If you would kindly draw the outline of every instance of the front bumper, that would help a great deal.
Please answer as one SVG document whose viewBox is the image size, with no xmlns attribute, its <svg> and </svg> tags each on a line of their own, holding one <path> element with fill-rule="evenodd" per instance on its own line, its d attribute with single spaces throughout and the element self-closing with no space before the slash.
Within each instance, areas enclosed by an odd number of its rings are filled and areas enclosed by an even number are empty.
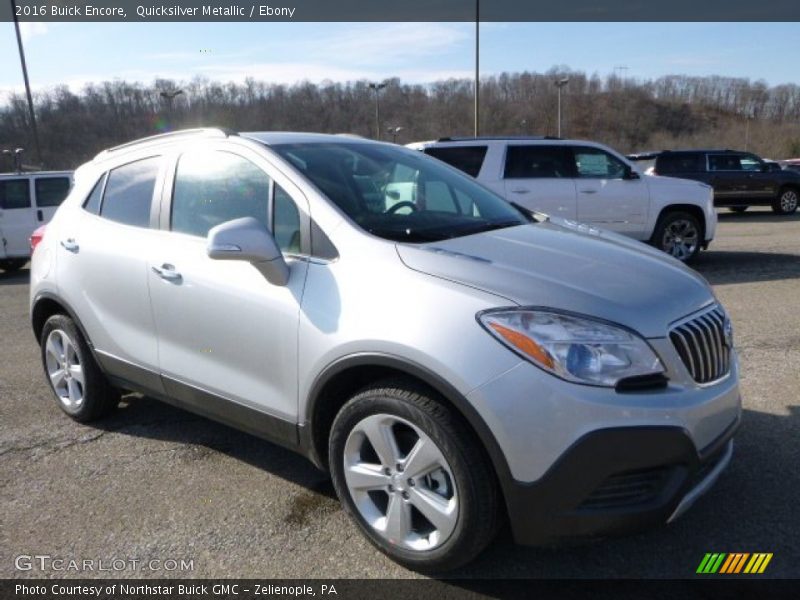
<svg viewBox="0 0 800 600">
<path fill-rule="evenodd" d="M 678 518 L 700 495 L 711 487 L 731 459 L 733 448 L 733 436 L 740 423 L 739 418 L 713 442 L 698 452 L 687 431 L 679 427 L 644 426 L 603 429 L 588 433 L 573 444 L 542 478 L 531 484 L 508 480 L 503 484 L 507 507 L 515 541 L 521 544 L 537 544 L 568 536 L 589 536 L 625 533 L 660 525 Z"/>
</svg>

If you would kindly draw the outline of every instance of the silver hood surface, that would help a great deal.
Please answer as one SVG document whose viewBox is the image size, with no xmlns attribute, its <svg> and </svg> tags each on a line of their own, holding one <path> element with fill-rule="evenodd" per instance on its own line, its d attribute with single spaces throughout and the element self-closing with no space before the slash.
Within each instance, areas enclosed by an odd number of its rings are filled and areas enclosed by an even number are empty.
<svg viewBox="0 0 800 600">
<path fill-rule="evenodd" d="M 514 227 L 422 245 L 397 244 L 397 250 L 403 263 L 413 270 L 474 287 L 501 296 L 518 305 L 549 307 L 590 315 L 625 325 L 646 337 L 665 337 L 671 323 L 713 302 L 714 296 L 707 282 L 698 274 L 678 261 L 657 250 L 614 233 L 559 219 L 549 219 L 541 223 Z"/>
</svg>

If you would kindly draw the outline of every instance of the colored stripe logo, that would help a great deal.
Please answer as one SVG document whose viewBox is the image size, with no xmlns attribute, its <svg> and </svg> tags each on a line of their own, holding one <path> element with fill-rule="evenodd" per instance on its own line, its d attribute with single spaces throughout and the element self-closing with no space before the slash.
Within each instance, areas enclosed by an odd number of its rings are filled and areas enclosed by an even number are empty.
<svg viewBox="0 0 800 600">
<path fill-rule="evenodd" d="M 764 573 L 767 566 L 773 557 L 773 553 L 706 553 L 696 571 L 697 574 L 759 574 Z"/>
</svg>

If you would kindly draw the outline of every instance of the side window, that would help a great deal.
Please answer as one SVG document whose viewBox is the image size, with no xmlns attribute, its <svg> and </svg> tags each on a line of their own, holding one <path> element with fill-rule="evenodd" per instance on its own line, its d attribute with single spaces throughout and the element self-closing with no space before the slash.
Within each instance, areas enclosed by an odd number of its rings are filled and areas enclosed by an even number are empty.
<svg viewBox="0 0 800 600">
<path fill-rule="evenodd" d="M 84 210 L 96 215 L 99 214 L 104 185 L 106 178 L 105 173 L 98 181 L 89 195 L 83 205 Z"/>
<path fill-rule="evenodd" d="M 151 207 L 160 158 L 154 157 L 127 164 L 110 171 L 100 211 L 100 216 L 116 222 L 139 227 L 149 227 Z"/>
<path fill-rule="evenodd" d="M 552 178 L 569 178 L 574 177 L 574 170 L 572 162 L 572 154 L 569 148 L 564 146 L 526 145 L 517 145 L 507 147 L 506 161 L 504 175 L 505 179 Z"/>
<path fill-rule="evenodd" d="M 753 155 L 739 155 L 740 168 L 745 171 L 754 172 L 759 172 L 762 167 L 762 161 Z"/>
<path fill-rule="evenodd" d="M 274 188 L 273 217 L 273 234 L 278 245 L 283 252 L 296 254 L 301 252 L 300 216 L 297 206 L 287 192 L 276 184 Z"/>
<path fill-rule="evenodd" d="M 726 154 L 724 155 L 709 155 L 708 159 L 709 163 L 709 171 L 738 171 L 742 170 L 742 166 L 740 162 L 740 157 L 737 155 Z"/>
<path fill-rule="evenodd" d="M 68 195 L 71 185 L 69 177 L 48 177 L 46 178 L 40 177 L 35 179 L 35 188 L 36 204 L 39 208 L 59 206 Z"/>
<path fill-rule="evenodd" d="M 30 183 L 28 179 L 13 179 L 9 180 L 0 181 L 0 208 L 7 210 L 29 208 L 31 207 L 30 196 Z"/>
<path fill-rule="evenodd" d="M 702 154 L 663 154 L 658 157 L 656 161 L 656 170 L 658 174 L 689 173 L 701 172 L 705 171 L 704 163 Z"/>
<path fill-rule="evenodd" d="M 424 149 L 424 153 L 436 158 L 464 172 L 473 177 L 477 177 L 479 173 L 488 149 L 484 144 L 480 146 L 465 146 L 433 147 Z"/>
<path fill-rule="evenodd" d="M 618 179 L 623 178 L 627 170 L 626 165 L 615 157 L 600 149 L 588 147 L 578 147 L 574 149 L 575 155 L 575 161 L 578 177 L 585 178 Z"/>
<path fill-rule="evenodd" d="M 267 174 L 250 161 L 228 152 L 216 151 L 198 151 L 184 154 L 179 160 L 175 180 L 172 202 L 171 227 L 173 231 L 204 237 L 212 227 L 230 220 L 250 216 L 255 218 L 267 226 L 270 179 Z"/>
</svg>

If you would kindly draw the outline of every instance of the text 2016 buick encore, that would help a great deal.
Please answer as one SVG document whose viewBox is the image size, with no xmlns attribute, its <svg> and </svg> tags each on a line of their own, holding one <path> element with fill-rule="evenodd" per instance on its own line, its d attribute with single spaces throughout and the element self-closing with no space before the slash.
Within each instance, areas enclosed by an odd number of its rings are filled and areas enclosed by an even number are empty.
<svg viewBox="0 0 800 600">
<path fill-rule="evenodd" d="M 490 542 L 502 519 L 508 519 L 518 543 L 534 543 L 567 534 L 593 534 L 634 529 L 673 520 L 715 481 L 732 456 L 732 437 L 741 415 L 737 365 L 728 317 L 701 276 L 657 250 L 612 233 L 520 211 L 461 172 L 417 152 L 389 144 L 327 135 L 196 130 L 158 136 L 105 151 L 77 171 L 74 189 L 48 226 L 32 238 L 31 315 L 46 374 L 61 408 L 77 421 L 90 421 L 116 407 L 121 390 L 135 390 L 235 426 L 301 452 L 330 474 L 346 511 L 372 543 L 395 560 L 416 569 L 447 570 L 471 560 Z"/>
</svg>

